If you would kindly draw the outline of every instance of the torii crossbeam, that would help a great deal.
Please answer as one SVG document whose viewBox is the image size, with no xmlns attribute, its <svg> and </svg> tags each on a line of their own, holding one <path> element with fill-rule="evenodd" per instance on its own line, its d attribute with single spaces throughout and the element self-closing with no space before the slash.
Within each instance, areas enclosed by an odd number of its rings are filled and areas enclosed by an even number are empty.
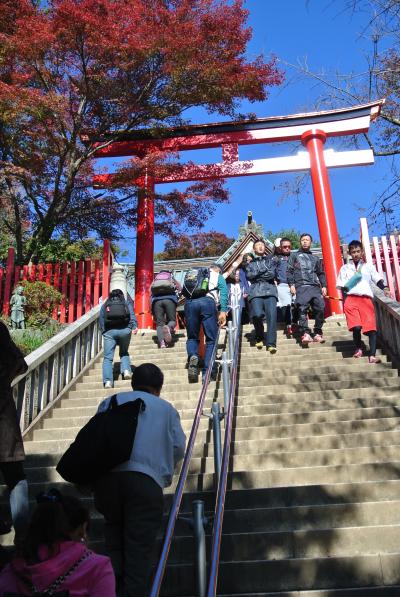
<svg viewBox="0 0 400 597">
<path fill-rule="evenodd" d="M 154 185 L 163 183 L 310 170 L 322 250 L 327 279 L 328 293 L 331 313 L 341 313 L 342 309 L 336 288 L 336 278 L 342 262 L 337 228 L 327 170 L 328 167 L 337 167 L 374 164 L 374 157 L 371 149 L 335 152 L 331 149 L 324 150 L 324 143 L 328 137 L 345 136 L 365 133 L 369 130 L 370 122 L 378 118 L 384 99 L 369 104 L 334 110 L 242 121 L 197 125 L 168 129 L 158 136 L 148 131 L 137 131 L 121 134 L 117 142 L 107 143 L 107 136 L 95 139 L 100 145 L 95 157 L 143 156 L 154 151 L 180 151 L 221 147 L 223 160 L 219 163 L 196 165 L 182 165 L 171 172 L 158 177 L 147 173 L 130 183 L 140 186 L 137 220 L 137 237 L 135 279 L 135 307 L 140 328 L 152 327 L 152 320 L 150 305 L 150 286 L 153 279 L 154 245 Z M 245 145 L 300 140 L 307 150 L 296 155 L 241 161 L 239 157 L 239 147 Z M 115 184 L 115 174 L 103 174 L 94 176 L 93 185 L 97 187 L 107 187 Z"/>
</svg>

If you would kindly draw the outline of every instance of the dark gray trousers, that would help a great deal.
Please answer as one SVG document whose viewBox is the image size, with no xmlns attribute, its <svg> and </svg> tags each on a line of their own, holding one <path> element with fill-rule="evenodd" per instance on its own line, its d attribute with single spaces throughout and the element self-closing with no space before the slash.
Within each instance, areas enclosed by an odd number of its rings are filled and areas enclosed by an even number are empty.
<svg viewBox="0 0 400 597">
<path fill-rule="evenodd" d="M 166 323 L 169 326 L 171 331 L 175 330 L 176 320 L 176 311 L 177 305 L 173 300 L 169 299 L 159 299 L 153 302 L 153 314 L 156 321 L 157 337 L 159 343 L 161 343 L 163 339 L 163 328 Z"/>
<path fill-rule="evenodd" d="M 314 323 L 314 334 L 322 334 L 322 328 L 324 321 L 324 312 L 325 304 L 320 287 L 307 285 L 296 288 L 296 305 L 299 317 L 298 322 L 298 330 L 300 334 L 307 333 L 311 333 L 308 323 L 307 315 L 309 306 L 312 308 L 315 320 Z"/>
<path fill-rule="evenodd" d="M 149 590 L 149 585 L 153 551 L 157 534 L 162 522 L 163 506 L 163 496 L 161 487 L 149 476 L 135 472 L 114 472 L 104 476 L 96 483 L 95 492 L 95 506 L 103 515 L 105 519 L 105 540 L 107 553 L 111 559 L 116 578 L 117 593 L 118 597 L 147 597 Z"/>
</svg>

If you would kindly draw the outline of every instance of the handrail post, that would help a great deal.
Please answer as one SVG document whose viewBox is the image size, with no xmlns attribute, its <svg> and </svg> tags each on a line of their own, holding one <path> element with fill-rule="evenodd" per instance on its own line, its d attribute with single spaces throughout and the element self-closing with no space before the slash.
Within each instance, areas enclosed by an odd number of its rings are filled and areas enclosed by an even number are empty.
<svg viewBox="0 0 400 597">
<path fill-rule="evenodd" d="M 220 404 L 217 402 L 213 402 L 211 410 L 212 414 L 213 441 L 214 449 L 214 464 L 216 479 L 217 485 L 218 483 L 220 474 L 221 466 L 222 453 L 221 434 L 221 419 Z"/>
<path fill-rule="evenodd" d="M 231 321 L 229 322 L 228 323 L 228 347 L 229 351 L 228 352 L 230 362 L 233 358 L 234 352 L 234 329 Z"/>
<path fill-rule="evenodd" d="M 195 416 L 191 430 L 178 481 L 170 511 L 166 528 L 160 556 L 153 579 L 152 586 L 149 593 L 149 597 L 158 597 L 166 565 L 176 521 L 178 515 L 183 493 L 184 486 L 188 475 L 190 463 L 194 448 L 194 444 L 200 422 L 200 418 L 203 413 L 205 399 L 212 368 L 214 362 L 219 340 L 219 331 L 214 345 L 212 355 L 204 380 L 200 394 Z"/>
<path fill-rule="evenodd" d="M 232 307 L 232 320 L 234 329 L 237 330 L 238 326 L 238 312 L 239 306 L 240 305 L 236 304 Z"/>
<path fill-rule="evenodd" d="M 226 413 L 227 411 L 229 399 L 230 386 L 229 369 L 229 365 L 226 350 L 222 354 L 222 377 L 223 383 L 224 405 L 224 412 Z"/>
<path fill-rule="evenodd" d="M 195 545 L 195 558 L 196 580 L 196 593 L 197 597 L 205 597 L 206 593 L 207 572 L 206 571 L 206 546 L 204 525 L 205 521 L 204 512 L 204 501 L 200 500 L 194 500 L 192 506 L 193 510 L 193 526 Z"/>
</svg>

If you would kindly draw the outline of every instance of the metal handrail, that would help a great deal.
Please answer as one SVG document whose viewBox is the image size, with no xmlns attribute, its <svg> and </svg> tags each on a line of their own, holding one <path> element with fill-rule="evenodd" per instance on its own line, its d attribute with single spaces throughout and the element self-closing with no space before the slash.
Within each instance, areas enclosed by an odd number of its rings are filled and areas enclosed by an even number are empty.
<svg viewBox="0 0 400 597">
<path fill-rule="evenodd" d="M 157 597 L 159 593 L 164 574 L 170 548 L 183 494 L 184 487 L 188 473 L 197 433 L 204 406 L 212 369 L 215 359 L 219 341 L 220 329 L 219 329 L 208 368 L 206 372 L 195 415 L 187 447 L 185 453 L 181 470 L 178 482 L 171 507 L 160 556 L 150 592 L 149 597 Z"/>
<path fill-rule="evenodd" d="M 211 560 L 210 567 L 209 582 L 207 592 L 207 597 L 214 597 L 216 594 L 222 530 L 226 494 L 227 480 L 229 466 L 233 417 L 234 400 L 236 389 L 238 359 L 239 353 L 242 306 L 238 310 L 236 322 L 236 336 L 232 358 L 230 381 L 230 388 L 228 409 L 225 413 L 225 434 L 220 476 L 217 491 L 212 538 Z"/>
</svg>

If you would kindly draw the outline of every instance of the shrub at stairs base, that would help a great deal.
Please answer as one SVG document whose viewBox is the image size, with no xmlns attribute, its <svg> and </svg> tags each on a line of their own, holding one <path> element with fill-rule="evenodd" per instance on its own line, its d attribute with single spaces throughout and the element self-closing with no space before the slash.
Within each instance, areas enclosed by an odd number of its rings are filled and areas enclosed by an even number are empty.
<svg viewBox="0 0 400 597">
<path fill-rule="evenodd" d="M 24 292 L 26 299 L 26 306 L 25 310 L 27 326 L 38 329 L 42 329 L 48 327 L 50 323 L 54 322 L 52 316 L 54 308 L 61 302 L 62 294 L 54 288 L 48 285 L 44 282 L 38 281 L 33 282 L 25 281 L 21 284 L 24 288 Z"/>
</svg>

